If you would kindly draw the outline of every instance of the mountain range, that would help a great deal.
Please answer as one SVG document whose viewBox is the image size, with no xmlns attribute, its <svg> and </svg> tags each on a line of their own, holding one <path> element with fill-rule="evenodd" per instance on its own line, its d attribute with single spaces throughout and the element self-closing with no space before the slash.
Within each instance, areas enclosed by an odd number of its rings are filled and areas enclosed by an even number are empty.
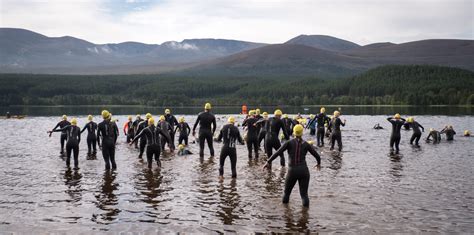
<svg viewBox="0 0 474 235">
<path fill-rule="evenodd" d="M 474 71 L 474 40 L 436 39 L 417 41 L 398 44 L 386 42 L 362 46 L 346 40 L 324 35 L 300 35 L 281 44 L 270 44 L 221 39 L 187 39 L 180 42 L 171 41 L 160 44 L 148 44 L 136 42 L 126 42 L 115 44 L 96 44 L 80 39 L 68 36 L 60 37 L 50 37 L 24 29 L 10 28 L 0 28 L 0 73 L 38 73 L 61 74 L 171 74 L 185 76 L 228 76 L 232 77 L 249 76 L 304 76 L 337 77 L 353 75 L 381 65 L 394 64 L 429 64 L 463 68 Z"/>
</svg>

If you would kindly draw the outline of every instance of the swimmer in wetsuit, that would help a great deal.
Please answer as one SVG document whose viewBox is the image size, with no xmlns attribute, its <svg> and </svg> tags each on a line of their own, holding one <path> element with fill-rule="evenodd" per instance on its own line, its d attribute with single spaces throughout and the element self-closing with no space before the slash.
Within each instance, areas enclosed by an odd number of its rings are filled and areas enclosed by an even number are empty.
<svg viewBox="0 0 474 235">
<path fill-rule="evenodd" d="M 232 116 L 228 118 L 228 124 L 223 127 L 218 136 L 216 140 L 219 142 L 223 140 L 223 144 L 221 149 L 220 158 L 220 162 L 219 175 L 222 179 L 224 172 L 224 164 L 227 157 L 229 157 L 231 162 L 232 179 L 237 177 L 236 168 L 237 159 L 236 140 L 243 145 L 244 142 L 240 134 L 239 129 L 235 125 L 235 118 Z"/>
<path fill-rule="evenodd" d="M 266 123 L 264 127 L 266 133 L 265 140 L 265 146 L 267 157 L 271 158 L 273 149 L 277 150 L 281 147 L 281 143 L 279 137 L 280 129 L 283 133 L 284 140 L 290 140 L 289 136 L 286 130 L 284 122 L 281 119 L 282 111 L 278 109 L 274 113 L 274 117 L 269 118 Z M 280 155 L 280 165 L 284 167 L 285 165 L 285 160 L 284 155 L 282 152 Z M 256 122 L 258 123 L 265 120 L 263 120 Z"/>
<path fill-rule="evenodd" d="M 413 145 L 413 141 L 415 141 L 415 146 L 419 147 L 419 141 L 421 137 L 422 132 L 424 132 L 424 128 L 422 125 L 415 121 L 413 117 L 409 117 L 406 122 L 407 123 L 408 123 L 413 131 L 413 134 L 410 140 L 410 144 Z M 421 127 L 422 131 L 420 129 Z"/>
<path fill-rule="evenodd" d="M 67 117 L 68 116 L 64 115 L 62 116 L 62 120 L 53 128 L 51 132 L 49 132 L 51 137 L 51 133 L 58 129 L 59 128 L 61 129 L 67 126 L 71 125 L 71 124 L 68 120 L 67 122 Z M 61 134 L 60 139 L 61 149 L 60 154 L 64 154 L 64 146 L 66 139 L 66 131 L 62 131 Z"/>
<path fill-rule="evenodd" d="M 71 155 L 73 152 L 74 158 L 74 168 L 77 169 L 79 168 L 79 162 L 78 158 L 79 152 L 79 147 L 81 131 L 79 127 L 77 127 L 77 121 L 74 117 L 71 121 L 71 125 L 65 126 L 62 128 L 53 130 L 49 132 L 50 134 L 53 132 L 65 132 L 66 134 L 66 166 L 70 168 L 70 163 Z"/>
<path fill-rule="evenodd" d="M 102 122 L 98 124 L 98 128 L 97 132 L 98 142 L 102 149 L 102 153 L 105 164 L 105 169 L 107 170 L 114 169 L 118 168 L 115 161 L 115 146 L 117 138 L 117 132 L 115 123 L 111 121 L 111 114 L 107 110 L 103 110 L 101 114 L 103 118 Z"/>
<path fill-rule="evenodd" d="M 131 145 L 135 142 L 140 138 L 146 138 L 146 154 L 147 158 L 148 168 L 152 169 L 153 157 L 157 163 L 158 167 L 161 167 L 160 157 L 162 149 L 161 143 L 160 136 L 161 135 L 169 141 L 171 141 L 171 137 L 169 136 L 169 132 L 163 130 L 159 127 L 155 125 L 155 121 L 152 117 L 148 119 L 148 124 L 146 128 L 145 128 L 139 133 L 135 137 L 129 144 Z M 166 122 L 163 117 L 163 122 Z"/>
<path fill-rule="evenodd" d="M 184 141 L 184 145 L 188 146 L 188 137 L 191 132 L 191 129 L 188 124 L 185 120 L 184 117 L 180 117 L 179 120 L 179 122 L 174 131 L 176 133 L 178 130 L 179 132 L 178 144 L 181 145 Z"/>
<path fill-rule="evenodd" d="M 178 121 L 175 116 L 171 114 L 171 110 L 170 109 L 166 109 L 165 111 L 165 115 L 164 116 L 166 121 L 170 126 L 171 127 L 170 134 L 171 139 L 169 145 L 171 151 L 174 151 L 175 149 L 174 141 L 175 139 L 175 124 L 176 126 L 179 124 Z"/>
<path fill-rule="evenodd" d="M 196 129 L 198 125 L 200 126 L 199 131 L 198 140 L 199 138 L 199 145 L 200 149 L 199 154 L 201 158 L 204 157 L 204 145 L 206 140 L 210 151 L 211 158 L 214 156 L 213 139 L 214 134 L 216 129 L 216 120 L 215 116 L 211 112 L 211 104 L 206 102 L 204 112 L 199 113 L 193 128 L 193 137 L 196 133 Z"/>
<path fill-rule="evenodd" d="M 427 142 L 430 142 L 431 140 L 432 137 L 433 139 L 433 144 L 438 144 L 441 140 L 441 134 L 439 132 L 432 128 L 430 128 L 430 130 L 429 134 L 426 139 Z"/>
<path fill-rule="evenodd" d="M 321 161 L 320 156 L 312 146 L 312 145 L 302 139 L 303 131 L 303 126 L 298 124 L 294 127 L 293 131 L 294 139 L 285 142 L 268 160 L 263 168 L 270 168 L 271 162 L 285 151 L 288 151 L 288 158 L 289 166 L 285 181 L 284 195 L 282 201 L 286 205 L 289 201 L 290 195 L 295 184 L 298 182 L 300 194 L 304 207 L 309 207 L 308 186 L 309 188 L 310 175 L 305 158 L 308 152 L 315 157 L 317 164 L 317 168 L 319 171 Z"/>
<path fill-rule="evenodd" d="M 379 123 L 378 123 L 372 128 L 378 130 L 383 129 L 382 125 L 381 127 Z"/>
<path fill-rule="evenodd" d="M 346 120 L 342 121 L 341 120 L 339 117 L 340 116 L 340 112 L 339 111 L 335 111 L 333 117 L 329 123 L 328 129 L 332 130 L 331 131 L 331 146 L 330 150 L 333 150 L 335 145 L 336 140 L 337 142 L 339 151 L 342 151 L 342 137 L 340 128 L 341 126 L 345 126 L 346 122 Z"/>
<path fill-rule="evenodd" d="M 388 121 L 392 124 L 392 132 L 390 138 L 390 146 L 392 153 L 395 145 L 395 153 L 398 154 L 399 152 L 399 145 L 401 138 L 401 136 L 400 131 L 402 127 L 406 120 L 402 118 L 401 117 L 398 113 L 393 116 L 395 117 L 388 117 L 387 120 Z"/>
<path fill-rule="evenodd" d="M 92 115 L 88 115 L 88 120 L 89 122 L 85 125 L 81 131 L 81 133 L 87 130 L 87 141 L 88 151 L 88 155 L 95 155 L 97 152 L 96 148 L 97 142 L 97 138 L 96 133 L 98 126 L 94 121 L 93 123 L 93 117 Z"/>
<path fill-rule="evenodd" d="M 246 141 L 248 151 L 248 155 L 249 159 L 252 158 L 252 149 L 255 154 L 255 156 L 256 160 L 259 156 L 258 151 L 258 129 L 256 125 L 255 125 L 258 120 L 256 119 L 254 110 L 250 110 L 248 118 L 244 120 L 242 126 L 247 128 Z"/>
<path fill-rule="evenodd" d="M 447 141 L 451 141 L 454 140 L 454 135 L 456 135 L 456 133 L 451 125 L 449 125 L 445 127 L 440 133 L 441 134 L 446 134 L 446 139 Z"/>
</svg>

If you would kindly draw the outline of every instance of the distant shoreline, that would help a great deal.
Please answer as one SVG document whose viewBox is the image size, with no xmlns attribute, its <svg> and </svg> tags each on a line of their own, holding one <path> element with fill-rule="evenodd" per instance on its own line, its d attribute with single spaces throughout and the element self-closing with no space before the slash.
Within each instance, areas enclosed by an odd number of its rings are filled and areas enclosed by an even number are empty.
<svg viewBox="0 0 474 235">
<path fill-rule="evenodd" d="M 324 105 L 317 104 L 313 105 L 299 105 L 301 106 L 293 105 L 247 105 L 247 107 L 299 107 L 303 108 L 308 107 L 308 108 L 321 107 L 451 107 L 470 108 L 474 108 L 474 105 L 344 105 L 330 104 Z M 174 105 L 166 106 L 158 106 L 136 105 L 9 105 L 7 106 L 0 106 L 1 107 L 38 107 L 51 108 L 74 107 L 122 107 L 145 108 L 201 108 L 201 106 L 172 106 Z M 214 108 L 227 108 L 240 107 L 243 105 L 214 105 Z"/>
</svg>

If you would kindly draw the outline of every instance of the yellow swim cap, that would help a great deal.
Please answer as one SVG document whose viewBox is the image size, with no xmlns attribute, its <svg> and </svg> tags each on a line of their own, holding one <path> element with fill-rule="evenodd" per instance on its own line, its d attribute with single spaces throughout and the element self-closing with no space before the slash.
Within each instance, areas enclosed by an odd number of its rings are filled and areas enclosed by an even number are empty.
<svg viewBox="0 0 474 235">
<path fill-rule="evenodd" d="M 101 113 L 101 114 L 103 118 L 104 119 L 108 119 L 110 117 L 110 113 L 106 110 L 103 110 Z"/>
<path fill-rule="evenodd" d="M 283 117 L 284 118 L 288 118 L 288 114 L 284 114 Z"/>
<path fill-rule="evenodd" d="M 184 117 L 180 117 L 179 120 L 180 123 L 184 123 L 185 121 Z"/>
<path fill-rule="evenodd" d="M 128 116 L 128 120 L 131 121 L 132 121 L 132 116 Z"/>
<path fill-rule="evenodd" d="M 161 115 L 159 120 L 162 121 L 164 121 L 165 120 L 165 116 Z"/>
<path fill-rule="evenodd" d="M 152 117 L 151 113 L 146 113 L 145 118 L 146 116 L 146 120 L 147 119 L 153 118 Z"/>
<path fill-rule="evenodd" d="M 92 121 L 93 120 L 93 116 L 92 115 L 88 115 L 88 119 L 87 117 L 88 121 Z"/>
<path fill-rule="evenodd" d="M 338 111 L 334 111 L 334 117 L 336 117 L 336 118 L 340 116 L 340 112 Z"/>
<path fill-rule="evenodd" d="M 62 119 L 65 120 L 67 120 L 67 116 L 66 115 L 62 115 Z"/>
<path fill-rule="evenodd" d="M 264 118 L 267 118 L 268 117 L 268 113 L 266 112 L 264 112 L 263 115 Z"/>
<path fill-rule="evenodd" d="M 320 112 L 321 113 L 325 113 L 326 111 L 327 110 L 323 107 L 321 107 Z"/>
<path fill-rule="evenodd" d="M 138 114 L 136 116 L 137 119 L 141 118 L 141 116 L 142 115 Z"/>
<path fill-rule="evenodd" d="M 277 116 L 282 116 L 282 111 L 278 109 L 274 111 L 274 115 Z"/>
<path fill-rule="evenodd" d="M 212 108 L 210 103 L 206 103 L 204 108 L 207 110 L 211 110 L 211 108 Z"/>
<path fill-rule="evenodd" d="M 235 118 L 232 116 L 231 115 L 228 119 L 228 123 L 233 124 L 235 123 Z"/>
<path fill-rule="evenodd" d="M 148 125 L 150 126 L 155 124 L 155 121 L 153 117 L 152 117 L 148 119 Z"/>
<path fill-rule="evenodd" d="M 261 114 L 261 110 L 257 108 L 255 111 L 256 115 L 260 115 Z"/>
<path fill-rule="evenodd" d="M 71 124 L 74 126 L 78 125 L 77 124 L 77 120 L 78 119 L 74 118 L 71 120 Z"/>
<path fill-rule="evenodd" d="M 171 113 L 170 109 L 165 109 L 165 114 L 171 114 Z"/>
<path fill-rule="evenodd" d="M 310 115 L 310 119 L 314 119 L 315 115 L 311 114 Z"/>
<path fill-rule="evenodd" d="M 430 128 L 430 132 L 434 131 L 434 129 L 432 128 Z"/>
<path fill-rule="evenodd" d="M 399 113 L 396 113 L 394 116 L 395 119 L 400 119 L 401 117 Z"/>
<path fill-rule="evenodd" d="M 182 150 L 186 147 L 182 144 L 179 144 L 178 147 L 179 150 Z"/>
<path fill-rule="evenodd" d="M 469 130 L 465 130 L 464 133 L 465 136 L 470 135 L 470 131 Z"/>
<path fill-rule="evenodd" d="M 255 115 L 255 110 L 250 110 L 249 113 L 249 115 Z"/>
<path fill-rule="evenodd" d="M 300 124 L 296 125 L 293 129 L 293 135 L 299 137 L 303 135 L 303 133 L 304 127 L 301 125 Z"/>
<path fill-rule="evenodd" d="M 414 122 L 414 118 L 413 117 L 409 117 L 407 120 L 408 123 L 413 123 Z"/>
</svg>

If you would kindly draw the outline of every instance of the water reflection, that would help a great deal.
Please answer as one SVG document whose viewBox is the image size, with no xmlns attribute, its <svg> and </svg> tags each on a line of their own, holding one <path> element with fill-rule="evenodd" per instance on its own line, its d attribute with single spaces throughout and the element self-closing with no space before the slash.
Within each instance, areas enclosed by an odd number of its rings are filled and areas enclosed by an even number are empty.
<svg viewBox="0 0 474 235">
<path fill-rule="evenodd" d="M 140 182 L 141 180 L 138 183 L 139 185 L 142 184 L 146 187 L 139 187 L 142 189 L 139 189 L 140 193 L 145 197 L 143 198 L 142 196 L 142 201 L 150 205 L 152 208 L 157 209 L 159 202 L 159 201 L 155 199 L 160 196 L 162 191 L 160 187 L 162 183 L 163 177 L 160 172 L 160 170 L 157 170 L 143 169 L 142 174 L 144 177 L 144 182 Z"/>
<path fill-rule="evenodd" d="M 276 174 L 272 171 L 268 170 L 265 175 L 264 179 L 265 189 L 270 193 L 281 193 L 282 191 L 282 184 L 285 178 L 284 179 L 286 172 L 286 167 L 281 167 Z"/>
<path fill-rule="evenodd" d="M 115 207 L 118 205 L 118 200 L 115 192 L 118 188 L 118 183 L 114 182 L 116 178 L 117 174 L 115 171 L 105 171 L 103 177 L 102 183 L 100 187 L 100 191 L 95 196 L 97 200 L 96 205 L 99 209 L 104 211 L 105 213 L 98 215 L 94 214 L 92 219 L 94 222 L 107 224 L 116 219 L 121 210 Z"/>
<path fill-rule="evenodd" d="M 234 211 L 239 209 L 240 200 L 240 196 L 238 193 L 236 185 L 236 178 L 232 178 L 229 186 L 226 186 L 224 182 L 220 182 L 220 184 L 217 191 L 220 199 L 220 202 L 218 208 L 217 215 L 225 225 L 231 225 L 235 219 L 239 219 L 238 212 Z"/>
<path fill-rule="evenodd" d="M 342 153 L 333 153 L 335 154 L 331 154 L 331 155 L 328 159 L 330 162 L 329 168 L 336 171 L 336 175 L 339 171 L 337 170 L 341 169 L 342 165 Z"/>
<path fill-rule="evenodd" d="M 294 232 L 296 231 L 301 232 L 305 232 L 309 233 L 311 231 L 306 231 L 308 230 L 309 214 L 309 209 L 305 207 L 302 208 L 299 215 L 293 215 L 295 214 L 293 209 L 289 205 L 285 205 L 285 209 L 284 216 L 286 224 L 286 228 L 290 231 Z"/>
<path fill-rule="evenodd" d="M 402 177 L 403 166 L 402 161 L 403 156 L 399 154 L 395 154 L 397 155 L 390 155 L 390 169 L 389 171 L 392 178 L 395 182 L 399 182 L 401 177 Z"/>
<path fill-rule="evenodd" d="M 65 191 L 66 195 L 67 193 L 71 198 L 72 202 L 79 202 L 82 198 L 82 194 L 83 188 L 82 190 L 81 184 L 82 174 L 80 174 L 78 170 L 72 170 L 68 167 L 64 172 L 64 182 L 67 187 Z"/>
</svg>

